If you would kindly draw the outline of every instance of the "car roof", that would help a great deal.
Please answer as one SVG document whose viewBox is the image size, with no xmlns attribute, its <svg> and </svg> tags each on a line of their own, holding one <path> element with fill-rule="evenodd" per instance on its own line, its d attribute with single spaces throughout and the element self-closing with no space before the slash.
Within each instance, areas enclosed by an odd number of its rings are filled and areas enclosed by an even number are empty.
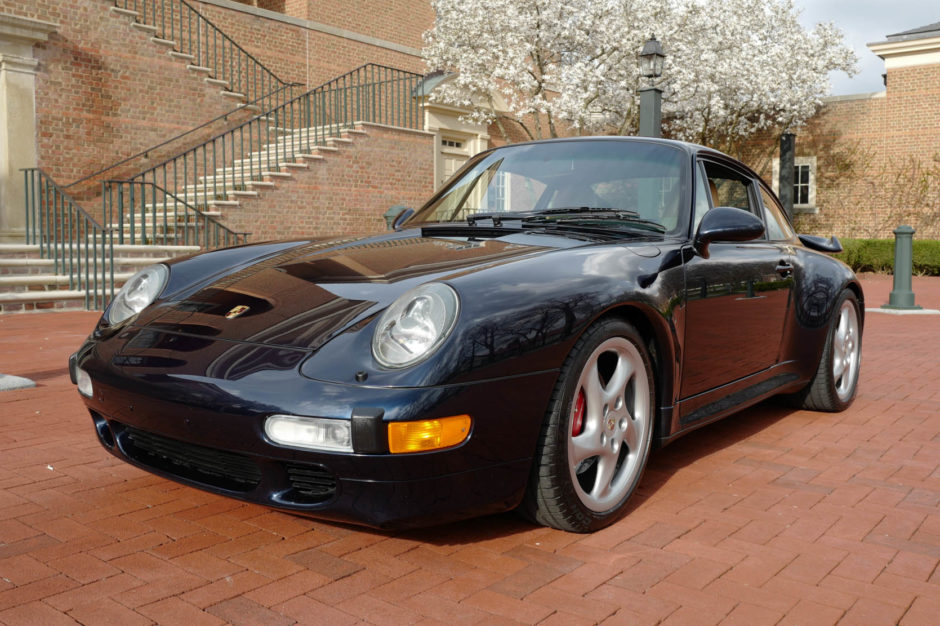
<svg viewBox="0 0 940 626">
<path fill-rule="evenodd" d="M 680 149 L 691 157 L 701 155 L 719 159 L 745 169 L 754 179 L 761 180 L 760 175 L 739 160 L 718 150 L 694 143 L 670 139 L 632 136 L 580 136 L 576 137 L 553 138 L 515 143 L 491 148 L 485 152 L 496 150 L 504 147 L 566 142 L 604 142 L 608 141 L 638 143 L 653 143 L 670 146 Z"/>
</svg>

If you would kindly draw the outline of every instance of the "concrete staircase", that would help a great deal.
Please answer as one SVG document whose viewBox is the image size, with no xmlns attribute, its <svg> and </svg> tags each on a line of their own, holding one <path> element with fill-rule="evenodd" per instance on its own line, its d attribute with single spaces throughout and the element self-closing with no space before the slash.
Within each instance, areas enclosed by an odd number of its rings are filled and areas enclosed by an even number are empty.
<svg viewBox="0 0 940 626">
<path fill-rule="evenodd" d="M 180 200 L 199 210 L 204 215 L 225 224 L 225 211 L 237 208 L 245 201 L 254 201 L 263 198 L 265 192 L 290 183 L 294 177 L 319 165 L 357 140 L 366 138 L 368 133 L 361 128 L 326 129 L 322 128 L 278 129 L 272 135 L 274 139 L 255 151 L 189 184 L 158 200 L 136 204 L 134 210 L 123 212 L 123 222 L 112 221 L 108 226 L 139 243 L 186 244 L 194 241 L 192 234 L 196 229 L 195 216 L 184 208 Z M 330 132 L 337 136 L 326 136 Z"/>
<path fill-rule="evenodd" d="M 13 244 L 0 244 L 0 313 L 79 309 L 86 309 L 86 292 L 75 288 L 76 281 L 60 266 L 57 273 L 55 260 L 41 258 L 39 245 Z M 114 269 L 115 291 L 136 272 L 146 266 L 178 256 L 199 252 L 199 246 L 153 245 L 114 245 Z M 99 267 L 106 259 L 98 259 Z"/>
</svg>

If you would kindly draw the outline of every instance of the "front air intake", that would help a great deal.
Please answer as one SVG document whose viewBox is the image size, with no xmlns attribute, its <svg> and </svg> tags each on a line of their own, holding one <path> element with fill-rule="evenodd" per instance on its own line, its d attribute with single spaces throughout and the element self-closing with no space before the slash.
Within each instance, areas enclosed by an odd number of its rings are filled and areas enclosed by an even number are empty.
<svg viewBox="0 0 940 626">
<path fill-rule="evenodd" d="M 124 425 L 119 440 L 121 449 L 131 459 L 141 464 L 184 479 L 231 491 L 248 492 L 257 487 L 261 480 L 261 471 L 255 462 L 248 456 L 201 446 L 176 440 Z"/>
<path fill-rule="evenodd" d="M 284 500 L 300 504 L 316 504 L 330 499 L 336 492 L 337 482 L 330 472 L 321 466 L 316 465 L 296 464 L 292 463 L 287 466 L 287 471 L 292 490 L 282 496 Z"/>
</svg>

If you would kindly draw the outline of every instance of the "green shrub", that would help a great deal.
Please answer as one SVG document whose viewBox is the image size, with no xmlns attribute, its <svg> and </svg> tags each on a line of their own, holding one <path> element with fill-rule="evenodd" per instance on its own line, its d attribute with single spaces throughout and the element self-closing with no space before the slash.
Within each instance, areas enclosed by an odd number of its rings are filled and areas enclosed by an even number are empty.
<svg viewBox="0 0 940 626">
<path fill-rule="evenodd" d="M 857 272 L 871 272 L 892 273 L 894 261 L 894 239 L 842 239 L 843 252 L 834 256 L 849 265 Z M 940 276 L 940 241 L 934 240 L 918 240 L 913 240 L 913 273 L 919 275 Z"/>
</svg>

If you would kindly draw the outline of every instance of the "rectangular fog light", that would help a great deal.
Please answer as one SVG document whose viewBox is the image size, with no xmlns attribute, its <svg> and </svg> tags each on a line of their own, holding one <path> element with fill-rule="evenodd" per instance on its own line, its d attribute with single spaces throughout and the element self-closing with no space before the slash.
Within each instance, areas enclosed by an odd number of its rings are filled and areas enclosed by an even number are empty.
<svg viewBox="0 0 940 626">
<path fill-rule="evenodd" d="M 265 433 L 272 442 L 285 446 L 327 451 L 346 452 L 352 452 L 352 447 L 350 421 L 338 419 L 307 417 L 284 415 L 273 415 L 266 419 L 264 427 Z"/>
<path fill-rule="evenodd" d="M 93 387 L 91 379 L 87 372 L 80 367 L 75 366 L 75 379 L 78 390 L 81 394 L 87 397 L 93 397 Z"/>
</svg>

